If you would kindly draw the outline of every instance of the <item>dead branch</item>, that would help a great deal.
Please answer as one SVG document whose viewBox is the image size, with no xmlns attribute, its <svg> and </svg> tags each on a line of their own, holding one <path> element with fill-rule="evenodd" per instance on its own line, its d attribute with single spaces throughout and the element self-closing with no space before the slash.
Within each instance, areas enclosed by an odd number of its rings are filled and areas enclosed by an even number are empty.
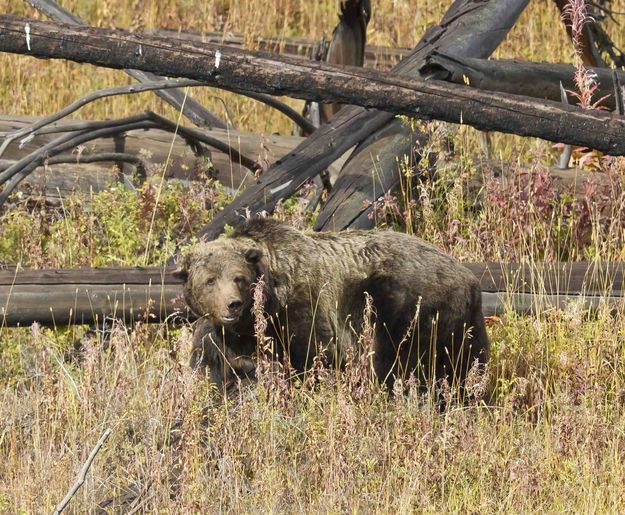
<svg viewBox="0 0 625 515">
<path fill-rule="evenodd" d="M 180 126 L 173 122 L 155 113 L 148 111 L 147 114 L 150 120 L 154 121 L 161 128 L 177 134 L 186 139 L 190 143 L 196 141 L 202 142 L 230 156 L 231 161 L 241 164 L 253 172 L 263 167 L 256 161 L 243 155 L 233 147 L 217 139 L 212 137 L 201 130 Z"/>
<path fill-rule="evenodd" d="M 164 79 L 140 84 L 103 89 L 93 92 L 81 98 L 50 116 L 39 120 L 29 127 L 25 127 L 6 135 L 4 141 L 0 147 L 0 158 L 4 153 L 7 147 L 15 140 L 21 138 L 26 138 L 30 135 L 49 133 L 54 131 L 45 132 L 40 129 L 65 117 L 91 102 L 107 97 L 128 94 L 132 94 L 156 90 L 186 87 L 199 87 L 208 85 L 191 79 Z M 308 121 L 287 105 L 267 95 L 235 91 L 267 104 L 283 113 L 304 129 L 309 130 L 314 128 Z M 64 130 L 74 130 L 65 126 Z"/>
<path fill-rule="evenodd" d="M 20 138 L 25 138 L 29 136 L 33 137 L 38 133 L 44 133 L 41 129 L 65 117 L 86 105 L 96 100 L 113 96 L 128 94 L 132 94 L 155 90 L 184 87 L 189 86 L 191 87 L 203 85 L 192 79 L 164 79 L 133 85 L 109 88 L 96 91 L 89 94 L 73 102 L 69 105 L 55 113 L 47 117 L 38 120 L 30 126 L 19 129 L 11 133 L 6 135 L 2 145 L 0 145 L 0 157 L 3 155 L 7 147 L 14 141 Z M 80 129 L 68 129 L 66 125 L 63 130 L 82 130 Z"/>
<path fill-rule="evenodd" d="M 174 268 L 111 268 L 50 269 L 46 270 L 0 270 L 0 326 L 27 326 L 36 321 L 45 326 L 60 326 L 76 324 L 98 325 L 109 318 L 118 319 L 129 325 L 136 321 L 163 322 L 179 315 L 184 317 L 188 315 L 183 303 L 175 304 L 176 298 L 181 297 L 181 283 L 173 275 Z"/>
<path fill-rule="evenodd" d="M 89 140 L 89 132 L 101 135 L 100 137 L 108 136 L 136 128 L 142 128 L 148 123 L 153 126 L 153 124 L 148 115 L 146 113 L 121 119 L 107 125 L 106 122 L 98 122 L 99 128 L 95 129 L 88 128 L 83 130 L 73 131 L 62 135 L 51 142 L 41 147 L 34 152 L 23 158 L 17 163 L 0 174 L 0 184 L 2 184 L 21 172 L 25 167 L 36 161 L 40 164 L 46 159 L 65 150 L 69 150 L 75 146 Z M 89 127 L 89 122 L 82 122 L 87 124 Z M 72 145 L 75 139 L 76 143 Z"/>
<path fill-rule="evenodd" d="M 115 67 L 134 64 L 147 68 L 167 69 L 173 75 L 192 75 L 220 87 L 235 87 L 278 94 L 288 94 L 301 98 L 332 100 L 382 109 L 398 114 L 467 123 L 481 130 L 495 130 L 588 146 L 612 154 L 625 153 L 621 131 L 625 126 L 621 119 L 602 112 L 583 110 L 551 103 L 543 103 L 522 97 L 490 93 L 434 80 L 425 82 L 391 78 L 377 72 L 360 69 L 335 67 L 325 64 L 270 56 L 221 47 L 190 49 L 178 42 L 170 44 L 159 40 L 148 42 L 146 38 L 120 31 L 60 27 L 54 24 L 0 16 L 2 35 L 0 49 L 43 57 L 61 57 Z M 141 56 L 126 49 L 133 45 L 146 47 Z M 24 26 L 29 23 L 31 44 L 25 43 Z M 154 49 L 156 56 L 148 55 Z M 220 66 L 216 69 L 217 55 Z M 122 40 L 126 45 L 120 50 Z"/>
<path fill-rule="evenodd" d="M 24 157 L 0 173 L 0 185 L 5 185 L 0 195 L 0 207 L 2 207 L 10 195 L 21 181 L 25 179 L 30 173 L 53 157 L 94 139 L 110 137 L 133 130 L 142 129 L 158 129 L 165 130 L 178 135 L 185 140 L 195 153 L 200 155 L 204 154 L 201 143 L 206 143 L 229 155 L 234 162 L 238 162 L 252 170 L 261 168 L 255 161 L 244 156 L 238 151 L 229 145 L 198 130 L 179 126 L 163 117 L 149 111 L 140 115 L 107 122 L 82 122 L 78 125 L 85 128 L 64 133 L 60 136 Z M 58 129 L 50 127 L 51 131 Z"/>
<path fill-rule="evenodd" d="M 366 31 L 372 12 L 370 0 L 349 0 L 340 4 L 339 22 L 333 30 L 332 37 L 326 49 L 325 53 L 320 60 L 327 63 L 362 67 L 364 63 L 364 58 L 366 39 Z M 325 122 L 340 110 L 341 104 L 333 104 L 307 103 L 304 110 L 310 114 L 318 113 L 318 117 L 313 123 L 317 126 Z"/>
<path fill-rule="evenodd" d="M 622 152 L 621 121 L 604 113 L 582 113 L 575 109 L 546 104 L 532 103 L 526 99 L 491 94 L 485 103 L 479 91 L 468 92 L 469 88 L 443 86 L 436 82 L 422 83 L 376 78 L 380 83 L 372 87 L 372 72 L 337 70 L 327 65 L 310 63 L 305 68 L 301 62 L 285 63 L 280 61 L 280 74 L 276 69 L 276 60 L 261 54 L 244 53 L 239 55 L 231 49 L 199 50 L 195 48 L 190 61 L 180 58 L 183 44 L 154 42 L 160 56 L 167 55 L 166 66 L 176 74 L 194 74 L 201 78 L 208 75 L 217 86 L 239 81 L 252 89 L 283 93 L 290 92 L 303 98 L 318 98 L 327 93 L 327 72 L 333 73 L 338 84 L 332 93 L 333 99 L 346 103 L 359 103 L 410 115 L 427 116 L 457 122 L 462 120 L 484 130 L 498 130 L 585 145 L 612 153 Z M 145 59 L 127 51 L 121 56 L 122 62 L 110 63 L 113 44 L 105 52 L 107 38 L 97 37 L 101 30 L 75 29 L 70 33 L 52 35 L 41 22 L 31 22 L 31 52 L 27 49 L 23 34 L 24 20 L 19 21 L 5 17 L 1 20 L 4 28 L 3 45 L 10 42 L 11 51 L 49 56 L 60 55 L 86 59 L 74 43 L 88 40 L 93 50 L 94 45 L 101 49 L 91 61 L 117 66 L 144 59 L 146 67 L 155 67 L 154 59 Z M 148 48 L 146 39 L 121 33 L 124 41 Z M 365 99 L 359 97 L 353 90 L 363 90 L 359 86 L 368 87 L 372 94 Z M 215 68 L 217 50 L 220 52 L 220 69 Z M 261 69 L 248 63 L 252 56 Z M 195 71 L 188 69 L 193 61 Z M 64 49 L 57 48 L 62 41 Z M 46 36 L 51 39 L 41 42 Z M 345 86 L 349 76 L 350 84 Z"/>
<path fill-rule="evenodd" d="M 150 164 L 148 161 L 139 156 L 126 153 L 106 152 L 91 154 L 82 154 L 79 158 L 76 154 L 58 155 L 47 159 L 45 165 L 70 164 L 88 164 L 100 162 L 111 162 L 116 163 L 121 162 L 128 163 L 135 166 L 138 175 L 145 177 Z M 5 170 L 16 163 L 12 160 L 0 160 L 0 171 Z"/>
<path fill-rule="evenodd" d="M 300 127 L 305 134 L 311 134 L 316 128 L 311 122 L 288 105 L 285 103 L 278 100 L 274 97 L 266 94 L 240 90 L 232 88 L 231 92 L 246 96 L 263 103 L 275 109 L 288 117 Z"/>
<path fill-rule="evenodd" d="M 87 473 L 93 462 L 97 454 L 111 434 L 112 430 L 109 428 L 104 432 L 95 446 L 92 450 L 80 471 L 75 483 L 63 499 L 57 506 L 54 511 L 54 515 L 58 515 L 63 511 L 70 501 L 85 482 Z"/>
<path fill-rule="evenodd" d="M 255 180 L 251 172 L 239 163 L 231 161 L 230 155 L 217 150 L 210 152 L 210 157 L 194 154 L 183 138 L 172 138 L 169 132 L 154 128 L 123 133 L 116 139 L 123 138 L 124 149 L 115 144 L 115 137 L 90 141 L 88 145 L 90 152 L 123 152 L 141 156 L 148 154 L 150 162 L 160 165 L 168 164 L 164 171 L 166 179 L 203 180 L 206 176 L 218 180 L 229 194 L 234 194 Z M 28 187 L 44 193 L 45 198 L 52 202 L 73 191 L 96 192 L 108 187 L 116 178 L 109 167 L 85 164 L 78 167 L 62 164 L 49 166 L 45 171 L 41 166 L 27 177 Z M 292 151 L 304 138 L 296 136 L 265 135 L 234 130 L 202 129 L 203 133 L 233 147 L 243 155 L 262 163 L 264 167 Z M 89 128 L 91 123 L 95 127 L 104 122 L 90 122 L 61 120 L 52 125 L 40 129 L 33 140 L 9 146 L 2 159 L 17 161 L 49 142 L 59 134 Z M 0 134 L 11 133 L 37 121 L 36 117 L 0 115 Z M 337 174 L 345 160 L 340 159 L 331 165 L 332 173 Z M 154 174 L 157 170 L 151 166 L 149 173 Z"/>
</svg>

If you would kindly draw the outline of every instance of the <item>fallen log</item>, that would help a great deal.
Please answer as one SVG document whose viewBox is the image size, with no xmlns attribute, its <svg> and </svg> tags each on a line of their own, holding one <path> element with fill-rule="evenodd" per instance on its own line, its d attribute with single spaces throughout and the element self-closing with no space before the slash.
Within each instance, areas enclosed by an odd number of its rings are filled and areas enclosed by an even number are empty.
<svg viewBox="0 0 625 515">
<path fill-rule="evenodd" d="M 334 101 L 385 110 L 391 113 L 468 124 L 482 130 L 492 130 L 591 147 L 613 155 L 625 155 L 625 121 L 620 117 L 599 111 L 584 110 L 549 102 L 539 102 L 529 98 L 498 94 L 438 81 L 412 81 L 388 76 L 377 71 L 338 66 L 210 45 L 196 46 L 118 31 L 92 28 L 78 28 L 8 16 L 0 16 L 0 50 L 46 58 L 62 58 L 115 68 L 133 66 L 137 68 L 197 79 L 220 88 L 246 90 L 320 101 Z M 24 33 L 27 24 L 30 36 L 28 45 Z"/>
<path fill-rule="evenodd" d="M 165 163 L 172 150 L 165 177 L 186 180 L 196 180 L 206 168 L 205 163 L 200 163 L 188 145 L 180 138 L 173 139 L 171 134 L 158 130 L 141 130 L 127 132 L 123 139 L 124 152 L 141 156 L 148 156 L 151 163 L 160 164 Z M 79 165 L 52 165 L 45 169 L 41 168 L 25 179 L 25 183 L 39 191 L 52 201 L 72 191 L 97 192 L 109 186 L 117 180 L 117 174 L 111 166 Z M 297 136 L 264 135 L 233 130 L 205 129 L 206 134 L 237 149 L 241 154 L 250 156 L 260 162 L 268 163 L 282 158 L 305 139 Z M 226 189 L 233 193 L 253 182 L 254 176 L 239 163 L 233 162 L 230 156 L 218 151 L 212 151 L 210 158 L 215 171 L 209 174 L 221 182 Z M 15 144 L 8 147 L 3 157 L 8 161 L 19 160 L 49 142 L 61 133 L 41 134 L 19 145 Z M 39 119 L 34 117 L 0 115 L 0 134 L 7 133 L 26 127 Z M 108 138 L 95 140 L 89 144 L 89 152 L 115 152 L 115 140 Z M 58 127 L 81 122 L 74 120 L 56 122 Z M 331 167 L 334 174 L 338 173 L 343 161 L 340 160 Z"/>
<path fill-rule="evenodd" d="M 4 48 L 23 53 L 48 56 L 61 55 L 78 59 L 85 59 L 84 46 L 78 43 L 89 41 L 89 51 L 98 48 L 97 55 L 90 54 L 89 61 L 114 66 L 121 66 L 130 62 L 151 68 L 160 66 L 157 59 L 145 59 L 149 49 L 157 48 L 160 57 L 166 56 L 166 66 L 173 74 L 190 75 L 222 87 L 237 81 L 237 89 L 246 88 L 281 93 L 289 92 L 301 97 L 317 99 L 319 95 L 327 94 L 327 72 L 333 74 L 337 84 L 332 94 L 334 100 L 379 107 L 401 113 L 419 116 L 429 116 L 450 121 L 466 121 L 479 128 L 487 130 L 500 130 L 589 146 L 615 154 L 625 151 L 625 142 L 620 136 L 625 126 L 622 120 L 604 113 L 583 111 L 555 104 L 541 104 L 522 98 L 491 94 L 487 101 L 479 97 L 480 92 L 458 86 L 442 85 L 433 81 L 424 83 L 376 78 L 378 87 L 371 87 L 372 78 L 362 71 L 340 71 L 319 63 L 282 62 L 278 73 L 276 60 L 260 54 L 233 55 L 233 49 L 193 49 L 190 60 L 182 59 L 186 46 L 179 43 L 152 41 L 149 48 L 147 39 L 122 33 L 121 40 L 111 41 L 101 31 L 82 29 L 65 29 L 63 33 L 51 29 L 51 25 L 33 21 L 30 27 L 31 45 L 25 45 L 22 26 L 27 22 L 5 17 L 2 21 L 3 29 L 2 43 Z M 247 194 L 257 197 L 256 203 L 271 208 L 271 202 L 285 196 L 293 186 L 292 180 L 282 181 L 263 195 L 258 195 L 257 187 Z M 229 210 L 214 222 L 220 231 L 227 215 L 233 224 L 238 217 Z M 238 202 L 258 211 L 244 193 Z M 118 52 L 121 46 L 141 48 L 141 52 Z M 364 98 L 356 90 L 361 90 L 369 85 L 371 94 Z M 116 63 L 110 61 L 117 47 Z M 260 68 L 248 61 L 252 56 Z M 273 82 L 260 79 L 263 74 L 265 79 L 272 78 Z M 215 68 L 218 60 L 221 67 Z M 356 138 L 363 138 L 361 132 Z"/>
<path fill-rule="evenodd" d="M 95 324 L 111 318 L 119 319 L 129 324 L 136 321 L 150 322 L 165 322 L 174 318 L 193 317 L 186 311 L 181 294 L 181 281 L 173 276 L 174 267 L 158 268 L 126 268 L 18 270 L 14 267 L 0 270 L 0 326 L 27 326 L 35 322 L 45 326 L 60 326 L 72 324 Z M 570 302 L 581 301 L 586 309 L 597 308 L 602 302 L 612 306 L 622 305 L 623 301 L 625 265 L 621 263 L 577 263 L 537 264 L 527 265 L 492 263 L 465 263 L 481 282 L 485 316 L 501 314 L 508 308 L 520 314 L 536 313 L 549 309 L 565 307 Z"/>
<path fill-rule="evenodd" d="M 181 293 L 180 282 L 171 276 L 171 271 L 158 268 L 108 268 L 104 269 L 14 270 L 0 271 L 0 326 L 24 326 L 37 322 L 45 326 L 61 326 L 73 324 L 98 324 L 109 318 L 116 318 L 128 323 L 136 321 L 163 322 L 176 313 L 173 301 Z M 178 306 L 178 312 L 184 308 L 183 303 Z"/>
<path fill-rule="evenodd" d="M 469 58 L 435 53 L 428 61 L 427 70 L 436 74 L 439 78 L 459 84 L 467 84 L 480 89 L 557 101 L 561 100 L 560 82 L 566 90 L 578 91 L 574 79 L 575 69 L 572 65 L 562 64 L 525 62 L 510 60 L 492 60 Z M 615 110 L 613 73 L 616 73 L 620 84 L 625 84 L 625 72 L 603 68 L 591 68 L 590 70 L 596 77 L 598 88 L 593 98 L 597 99 L 608 96 L 601 102 L 601 106 L 611 111 Z M 570 96 L 571 103 L 576 104 L 576 99 Z"/>
</svg>

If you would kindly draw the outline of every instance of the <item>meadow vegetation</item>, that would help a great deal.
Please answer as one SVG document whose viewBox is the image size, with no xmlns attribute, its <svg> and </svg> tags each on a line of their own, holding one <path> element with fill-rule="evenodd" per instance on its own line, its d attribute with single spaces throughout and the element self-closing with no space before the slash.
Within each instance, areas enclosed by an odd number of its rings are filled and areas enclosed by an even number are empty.
<svg viewBox="0 0 625 515">
<path fill-rule="evenodd" d="M 625 308 L 586 313 L 577 302 L 564 308 L 521 317 L 511 311 L 489 321 L 492 355 L 487 384 L 475 381 L 476 402 L 439 413 L 431 395 L 424 394 L 410 381 L 403 385 L 407 394 L 390 396 L 371 381 L 368 360 L 356 357 L 342 374 L 319 366 L 309 385 L 286 380 L 286 371 L 262 366 L 258 385 L 247 387 L 226 402 L 212 386 L 187 367 L 192 328 L 155 324 L 113 325 L 106 336 L 87 333 L 86 327 L 0 329 L 0 512 L 49 513 L 66 493 L 94 444 L 107 427 L 113 433 L 97 456 L 84 485 L 70 504 L 70 513 L 97 509 L 167 513 L 252 512 L 571 512 L 617 513 L 625 502 Z M 373 200 L 377 226 L 417 234 L 464 261 L 525 261 L 622 260 L 625 249 L 625 160 L 594 157 L 590 165 L 600 168 L 608 181 L 590 181 L 580 194 L 556 182 L 544 169 L 555 160 L 550 143 L 493 134 L 493 152 L 506 168 L 529 164 L 527 173 L 483 180 L 476 159 L 476 134 L 472 129 L 431 123 L 423 128 L 432 132 L 432 150 L 439 152 L 451 137 L 456 151 L 440 176 L 415 185 L 407 166 L 401 192 Z M 0 261 L 34 268 L 93 266 L 161 265 L 176 250 L 192 245 L 196 231 L 231 200 L 218 183 L 207 180 L 188 188 L 174 182 L 145 184 L 133 192 L 115 184 L 100 194 L 70 196 L 59 206 L 49 206 L 33 197 L 15 196 L 0 216 Z M 95 26 L 243 32 L 249 42 L 255 34 L 318 37 L 334 25 L 339 2 L 290 0 L 98 2 L 71 0 L 62 4 Z M 95 89 L 130 82 L 124 74 L 76 64 L 0 55 L 0 113 L 44 115 Z M 533 2 L 495 56 L 571 63 L 572 51 L 552 2 Z M 368 34 L 371 43 L 409 47 L 442 15 L 449 2 L 378 0 Z M 194 89 L 194 97 L 221 116 L 229 116 L 237 127 L 249 131 L 290 133 L 290 123 L 271 110 L 248 99 L 210 89 Z M 84 118 L 117 118 L 150 109 L 175 118 L 171 110 L 150 93 L 92 103 L 75 115 Z M 298 196 L 280 205 L 275 216 L 301 227 L 310 226 L 314 215 L 306 212 L 307 196 Z M 17 0 L 0 0 L 0 12 L 33 15 L 33 10 Z M 84 346 L 78 357 L 67 352 L 80 337 Z M 617 1 L 616 10 L 625 11 L 625 1 Z M 623 32 L 612 29 L 618 45 Z"/>
</svg>

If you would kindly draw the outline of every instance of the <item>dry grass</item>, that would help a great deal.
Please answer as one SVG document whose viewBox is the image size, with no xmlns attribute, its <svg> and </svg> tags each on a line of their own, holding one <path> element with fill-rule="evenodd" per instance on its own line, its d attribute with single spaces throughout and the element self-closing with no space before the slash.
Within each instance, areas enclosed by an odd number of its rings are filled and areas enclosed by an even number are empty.
<svg viewBox="0 0 625 515">
<path fill-rule="evenodd" d="M 495 374 L 498 386 L 491 407 L 455 408 L 442 416 L 414 391 L 392 399 L 375 391 L 355 399 L 348 383 L 329 375 L 313 390 L 266 381 L 240 399 L 222 405 L 205 381 L 199 380 L 177 359 L 189 350 L 189 330 L 169 336 L 164 328 L 139 326 L 131 333 L 118 327 L 106 353 L 95 340 L 87 346 L 82 366 L 62 362 L 62 341 L 53 332 L 34 330 L 23 350 L 23 375 L 3 390 L 0 411 L 0 503 L 7 511 L 48 512 L 62 497 L 103 429 L 111 427 L 114 433 L 99 454 L 85 484 L 70 506 L 77 512 L 92 510 L 98 502 L 138 489 L 145 511 L 172 512 L 442 512 L 617 512 L 624 501 L 622 455 L 625 450 L 625 391 L 623 339 L 625 318 L 603 312 L 591 323 L 572 311 L 563 315 L 554 314 L 539 322 L 511 316 L 493 330 Z"/>
<path fill-rule="evenodd" d="M 125 509 L 159 513 L 256 512 L 568 512 L 618 513 L 625 501 L 622 459 L 625 449 L 625 312 L 603 309 L 591 316 L 572 305 L 564 311 L 523 318 L 508 312 L 489 329 L 494 350 L 490 369 L 493 396 L 479 406 L 457 407 L 442 415 L 414 389 L 392 399 L 358 376 L 357 367 L 340 376 L 322 371 L 315 387 L 302 388 L 268 372 L 255 387 L 226 403 L 185 365 L 191 343 L 189 327 L 175 330 L 162 326 L 115 327 L 110 341 L 87 340 L 81 363 L 65 359 L 65 352 L 86 329 L 0 329 L 0 512 L 49 513 L 70 487 L 87 454 L 107 427 L 114 429 L 68 510 L 73 513 L 93 511 L 102 500 L 127 498 Z M 461 153 L 450 176 L 422 186 L 418 208 L 403 198 L 399 219 L 387 220 L 436 242 L 461 259 L 622 259 L 625 233 L 623 163 L 616 160 L 610 168 L 616 186 L 606 201 L 605 192 L 589 189 L 582 200 L 535 182 L 541 173 L 514 184 L 490 183 L 477 204 L 465 184 L 477 172 L 469 161 L 470 149 L 476 148 L 474 132 L 465 126 L 454 135 Z M 0 218 L 0 259 L 38 267 L 142 263 L 148 245 L 150 263 L 159 263 L 228 200 L 210 184 L 190 192 L 170 185 L 160 199 L 152 241 L 147 241 L 146 221 L 154 210 L 154 188 L 147 186 L 137 194 L 114 189 L 88 199 L 68 198 L 62 210 L 18 202 Z M 62 3 L 94 25 L 241 31 L 247 36 L 280 34 L 317 38 L 333 26 L 338 2 L 293 0 L 96 2 L 77 0 Z M 124 74 L 79 65 L 2 55 L 0 59 L 0 113 L 44 115 L 97 88 L 129 82 Z M 571 62 L 572 54 L 552 2 L 533 2 L 496 56 Z M 430 0 L 415 9 L 413 1 L 377 1 L 369 36 L 372 43 L 410 47 L 449 4 Z M 225 104 L 237 127 L 254 131 L 289 133 L 291 125 L 273 111 L 251 101 L 206 88 L 197 98 L 223 117 Z M 76 114 L 85 118 L 120 117 L 148 109 L 172 115 L 152 94 L 96 102 Z M 537 167 L 548 158 L 544 143 L 496 135 L 495 154 L 534 163 Z M 281 206 L 280 217 L 303 223 L 303 203 L 296 201 Z M 0 0 L 2 12 L 32 15 L 32 10 L 16 0 Z M 621 45 L 622 31 L 612 31 Z"/>
</svg>

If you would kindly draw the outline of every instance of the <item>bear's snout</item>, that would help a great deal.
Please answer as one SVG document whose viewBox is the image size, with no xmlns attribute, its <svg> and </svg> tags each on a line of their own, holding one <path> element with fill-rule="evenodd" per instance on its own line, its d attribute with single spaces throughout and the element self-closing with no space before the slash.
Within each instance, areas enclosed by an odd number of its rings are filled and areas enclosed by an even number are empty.
<svg viewBox="0 0 625 515">
<path fill-rule="evenodd" d="M 232 312 L 237 311 L 242 307 L 243 303 L 240 299 L 231 299 L 227 305 L 228 309 Z"/>
</svg>

